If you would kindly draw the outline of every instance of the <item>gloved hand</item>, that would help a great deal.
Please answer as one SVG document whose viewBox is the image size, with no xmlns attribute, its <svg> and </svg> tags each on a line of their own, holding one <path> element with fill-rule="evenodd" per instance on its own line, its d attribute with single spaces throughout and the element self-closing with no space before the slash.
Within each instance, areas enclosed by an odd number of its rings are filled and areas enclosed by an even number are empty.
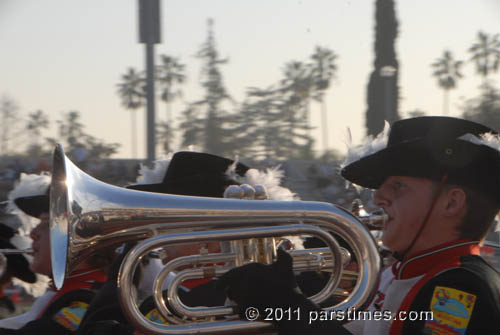
<svg viewBox="0 0 500 335">
<path fill-rule="evenodd" d="M 297 286 L 292 268 L 292 259 L 290 255 L 278 248 L 278 258 L 276 262 L 270 265 L 266 265 L 259 263 L 252 263 L 236 268 L 232 269 L 225 274 L 217 281 L 216 288 L 220 290 L 225 290 L 228 297 L 238 304 L 240 317 L 244 317 L 245 310 L 249 307 L 253 307 L 259 309 L 260 315 L 264 315 L 266 308 L 274 308 L 278 307 L 287 308 L 292 305 L 296 305 L 298 300 L 302 300 L 303 296 L 297 291 Z"/>
<path fill-rule="evenodd" d="M 291 312 L 278 320 L 272 318 L 277 326 L 280 335 L 305 334 L 351 334 L 336 321 L 309 323 L 309 312 L 320 311 L 319 307 L 304 296 L 298 290 L 292 266 L 293 262 L 290 254 L 278 248 L 278 258 L 276 262 L 270 265 L 266 265 L 258 263 L 252 263 L 230 270 L 217 281 L 216 287 L 221 290 L 225 290 L 228 297 L 238 304 L 237 312 L 242 319 L 246 319 L 245 311 L 250 307 L 258 309 L 260 318 L 266 318 L 270 312 L 280 308 L 285 312 L 289 307 Z"/>
</svg>

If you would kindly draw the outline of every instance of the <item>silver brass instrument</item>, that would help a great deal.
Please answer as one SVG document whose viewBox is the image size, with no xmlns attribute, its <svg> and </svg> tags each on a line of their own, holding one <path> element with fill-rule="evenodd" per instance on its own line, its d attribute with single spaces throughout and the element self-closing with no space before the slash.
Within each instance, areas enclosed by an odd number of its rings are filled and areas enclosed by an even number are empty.
<svg viewBox="0 0 500 335">
<path fill-rule="evenodd" d="M 245 250 L 245 241 L 295 235 L 305 235 L 319 237 L 329 247 L 320 251 L 309 251 L 309 260 L 304 258 L 305 251 L 298 252 L 294 257 L 297 269 L 312 271 L 328 269 L 332 272 L 329 281 L 321 291 L 310 299 L 319 302 L 324 301 L 334 293 L 342 274 L 342 251 L 331 233 L 342 238 L 350 245 L 359 265 L 358 279 L 351 295 L 339 304 L 325 309 L 363 308 L 371 299 L 378 284 L 380 261 L 376 245 L 370 233 L 360 221 L 348 211 L 328 203 L 297 201 L 259 201 L 193 197 L 143 192 L 116 187 L 96 180 L 77 168 L 65 155 L 62 147 L 57 144 L 54 155 L 50 202 L 51 257 L 54 284 L 58 288 L 62 287 L 66 276 L 79 263 L 90 255 L 105 247 L 129 241 L 140 241 L 126 256 L 121 266 L 118 281 L 121 304 L 125 314 L 135 328 L 146 333 L 165 334 L 236 333 L 261 330 L 271 327 L 270 323 L 239 321 L 209 321 L 189 323 L 179 318 L 172 317 L 164 304 L 161 286 L 168 273 L 180 267 L 182 262 L 197 263 L 225 263 L 209 269 L 196 267 L 178 272 L 176 278 L 168 290 L 170 306 L 185 314 L 185 319 L 212 318 L 216 315 L 228 315 L 233 313 L 232 308 L 222 307 L 207 308 L 201 307 L 187 308 L 176 295 L 176 287 L 182 280 L 223 274 L 231 268 L 254 260 L 245 253 L 242 257 L 238 250 Z M 166 326 L 151 322 L 142 315 L 134 301 L 135 293 L 132 283 L 132 277 L 142 258 L 152 251 L 168 246 L 211 241 L 229 241 L 232 247 L 229 253 L 200 255 L 177 258 L 168 263 L 156 279 L 154 297 L 160 313 L 175 324 Z"/>
</svg>

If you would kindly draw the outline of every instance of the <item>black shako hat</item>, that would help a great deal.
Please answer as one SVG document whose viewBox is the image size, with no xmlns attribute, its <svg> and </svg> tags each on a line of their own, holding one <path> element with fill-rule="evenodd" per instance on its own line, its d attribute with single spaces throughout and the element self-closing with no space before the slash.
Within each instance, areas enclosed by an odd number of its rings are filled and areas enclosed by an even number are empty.
<svg viewBox="0 0 500 335">
<path fill-rule="evenodd" d="M 395 121 L 390 130 L 386 147 L 376 152 L 370 153 L 347 165 L 342 169 L 341 174 L 345 179 L 364 187 L 378 189 L 388 176 L 405 176 L 425 178 L 440 181 L 446 173 L 446 183 L 466 186 L 476 190 L 500 204 L 500 154 L 498 150 L 477 141 L 473 142 L 465 138 L 475 137 L 479 139 L 482 134 L 488 133 L 499 135 L 496 131 L 475 122 L 449 117 L 419 117 Z"/>
<path fill-rule="evenodd" d="M 206 153 L 193 152 L 189 151 L 181 151 L 174 154 L 169 164 L 164 177 L 161 183 L 153 184 L 138 184 L 126 186 L 126 188 L 143 191 L 171 194 L 222 198 L 227 185 L 240 184 L 232 179 L 225 173 L 234 162 L 233 160 Z M 237 163 L 235 169 L 236 174 L 243 177 L 250 168 L 241 163 Z"/>
<path fill-rule="evenodd" d="M 42 213 L 48 213 L 50 210 L 50 185 L 44 194 L 24 197 L 21 197 L 14 199 L 14 202 L 18 208 L 28 215 L 34 217 L 39 218 Z"/>
</svg>

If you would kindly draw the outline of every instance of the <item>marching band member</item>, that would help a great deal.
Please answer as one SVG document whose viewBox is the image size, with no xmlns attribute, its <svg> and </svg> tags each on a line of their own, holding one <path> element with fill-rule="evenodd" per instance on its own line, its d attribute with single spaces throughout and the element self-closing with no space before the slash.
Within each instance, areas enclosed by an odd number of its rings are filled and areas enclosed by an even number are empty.
<svg viewBox="0 0 500 335">
<path fill-rule="evenodd" d="M 60 334 L 71 334 L 77 329 L 90 301 L 94 295 L 96 289 L 106 281 L 105 269 L 115 254 L 105 250 L 99 254 L 79 264 L 69 276 L 61 290 L 50 289 L 36 301 L 24 320 L 26 324 L 20 324 L 18 329 L 0 328 L 0 334 L 37 334 L 41 333 Z M 51 277 L 52 272 L 49 221 L 49 193 L 50 175 L 27 175 L 21 174 L 20 188 L 27 188 L 31 190 L 31 194 L 15 197 L 14 202 L 19 209 L 28 215 L 39 219 L 39 222 L 30 234 L 33 250 L 31 268 L 34 272 Z"/>
<path fill-rule="evenodd" d="M 13 279 L 16 278 L 27 284 L 33 284 L 37 281 L 37 277 L 30 268 L 29 261 L 25 255 L 21 254 L 8 254 L 4 256 L 0 255 L 4 263 L 0 275 L 0 305 L 5 308 L 11 313 L 14 313 L 16 309 L 14 304 L 7 295 L 3 292 L 3 288 L 7 285 L 13 283 Z M 23 224 L 20 218 L 16 215 L 8 212 L 9 202 L 5 201 L 0 204 L 0 249 L 16 249 L 21 250 L 29 247 L 29 238 L 23 235 L 19 229 Z M 8 323 L 0 321 L 0 328 Z"/>
<path fill-rule="evenodd" d="M 238 303 L 242 312 L 247 307 L 301 307 L 303 319 L 277 322 L 280 334 L 346 334 L 351 332 L 358 334 L 500 334 L 500 274 L 479 256 L 479 247 L 494 221 L 500 206 L 500 136 L 488 127 L 470 121 L 447 117 L 422 117 L 396 121 L 388 131 L 366 145 L 349 151 L 347 163 L 342 170 L 342 177 L 360 186 L 375 189 L 374 203 L 384 209 L 390 218 L 383 227 L 383 243 L 394 252 L 398 261 L 383 272 L 377 293 L 368 310 L 371 314 L 384 317 L 353 321 L 344 328 L 337 320 L 309 322 L 308 314 L 317 312 L 317 307 L 292 289 L 295 285 L 289 255 L 282 253 L 274 265 L 251 264 L 231 270 L 219 279 L 219 287 L 227 291 L 229 297 Z"/>
</svg>

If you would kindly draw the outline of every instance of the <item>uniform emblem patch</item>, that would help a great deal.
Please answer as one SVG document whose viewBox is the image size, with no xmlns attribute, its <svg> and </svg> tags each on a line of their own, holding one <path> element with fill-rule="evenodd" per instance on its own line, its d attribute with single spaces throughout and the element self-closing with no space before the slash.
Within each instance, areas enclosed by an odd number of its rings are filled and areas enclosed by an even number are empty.
<svg viewBox="0 0 500 335">
<path fill-rule="evenodd" d="M 88 304 L 80 301 L 76 301 L 71 303 L 71 305 L 63 308 L 56 313 L 53 317 L 54 321 L 58 323 L 64 327 L 72 331 L 76 331 L 78 328 L 85 313 L 87 312 Z"/>
<path fill-rule="evenodd" d="M 145 315 L 146 318 L 153 322 L 165 325 L 168 325 L 169 323 L 159 312 L 155 307 L 154 309 L 149 312 Z"/>
<path fill-rule="evenodd" d="M 476 296 L 463 291 L 447 287 L 440 286 L 436 286 L 434 290 L 430 306 L 434 319 L 426 322 L 425 327 L 428 331 L 430 330 L 429 334 L 465 334 L 474 306 L 476 300 Z"/>
</svg>

